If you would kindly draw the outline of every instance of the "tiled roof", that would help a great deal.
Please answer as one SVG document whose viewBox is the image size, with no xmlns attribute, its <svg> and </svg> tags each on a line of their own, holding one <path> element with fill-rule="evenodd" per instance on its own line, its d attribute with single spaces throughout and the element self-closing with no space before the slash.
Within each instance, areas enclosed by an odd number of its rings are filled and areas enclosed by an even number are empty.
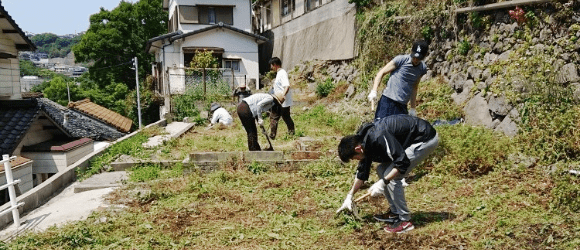
<svg viewBox="0 0 580 250">
<path fill-rule="evenodd" d="M 113 126 L 122 132 L 126 133 L 130 131 L 132 124 L 132 120 L 121 115 L 97 104 L 93 103 L 88 99 L 83 100 L 69 103 L 68 107 L 88 115 L 96 119 L 98 119 L 108 124 Z"/>
<path fill-rule="evenodd" d="M 115 140 L 125 135 L 125 133 L 120 132 L 115 128 L 96 119 L 94 119 L 82 113 L 67 109 L 59 104 L 45 98 L 39 98 L 38 100 L 42 105 L 42 111 L 58 126 L 71 137 L 80 138 L 90 138 L 97 141 L 108 140 L 110 141 Z M 65 114 L 68 116 L 65 123 Z"/>
<path fill-rule="evenodd" d="M 0 155 L 7 154 L 11 155 L 18 145 L 21 142 L 32 123 L 39 113 L 39 107 L 35 99 L 28 100 L 8 100 L 0 101 Z"/>
<path fill-rule="evenodd" d="M 43 93 L 37 92 L 21 92 L 21 95 L 23 99 L 39 98 L 44 97 Z"/>
<path fill-rule="evenodd" d="M 67 152 L 85 145 L 90 144 L 92 145 L 93 140 L 89 138 L 83 138 L 75 140 L 68 138 L 66 140 L 62 140 L 62 138 L 58 138 L 60 139 L 46 141 L 38 144 L 26 146 L 22 147 L 22 152 Z"/>
<path fill-rule="evenodd" d="M 12 169 L 16 168 L 21 165 L 32 161 L 33 160 L 24 157 L 18 156 L 17 155 L 16 159 L 10 160 L 10 162 Z M 0 164 L 0 172 L 4 172 L 4 165 L 2 164 Z"/>
</svg>

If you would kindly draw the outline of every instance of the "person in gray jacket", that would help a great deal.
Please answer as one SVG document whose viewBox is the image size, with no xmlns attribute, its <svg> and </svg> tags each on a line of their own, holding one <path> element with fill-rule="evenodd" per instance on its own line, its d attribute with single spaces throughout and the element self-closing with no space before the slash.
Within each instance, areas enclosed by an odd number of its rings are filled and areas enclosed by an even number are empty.
<svg viewBox="0 0 580 250">
<path fill-rule="evenodd" d="M 237 113 L 247 133 L 248 145 L 250 151 L 260 151 L 261 148 L 258 142 L 258 131 L 255 122 L 257 121 L 260 126 L 263 126 L 262 113 L 270 109 L 276 105 L 280 105 L 284 100 L 284 95 L 280 93 L 269 94 L 263 93 L 257 93 L 243 99 L 237 106 Z"/>
</svg>

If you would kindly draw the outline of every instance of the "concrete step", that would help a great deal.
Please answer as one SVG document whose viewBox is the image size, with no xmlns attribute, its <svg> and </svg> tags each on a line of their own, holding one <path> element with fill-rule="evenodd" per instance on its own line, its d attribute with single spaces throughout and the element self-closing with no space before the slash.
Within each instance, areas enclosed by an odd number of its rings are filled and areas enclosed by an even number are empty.
<svg viewBox="0 0 580 250">
<path fill-rule="evenodd" d="M 125 171 L 116 171 L 114 172 L 105 172 L 96 174 L 81 182 L 77 183 L 74 187 L 74 193 L 78 193 L 86 191 L 105 188 L 114 187 L 118 187 L 122 185 L 125 180 L 129 177 Z"/>
</svg>

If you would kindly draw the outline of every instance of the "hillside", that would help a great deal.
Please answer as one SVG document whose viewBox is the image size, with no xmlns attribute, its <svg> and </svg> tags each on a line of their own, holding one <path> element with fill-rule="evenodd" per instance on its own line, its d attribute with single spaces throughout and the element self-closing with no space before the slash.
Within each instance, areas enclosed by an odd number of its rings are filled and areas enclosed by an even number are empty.
<svg viewBox="0 0 580 250">
<path fill-rule="evenodd" d="M 379 249 L 577 249 L 580 244 L 580 178 L 569 173 L 569 169 L 577 169 L 580 161 L 578 86 L 580 2 L 576 1 L 523 6 L 523 14 L 509 15 L 512 8 L 454 15 L 454 9 L 467 6 L 467 1 L 386 1 L 381 5 L 366 5 L 372 1 L 359 1 L 359 58 L 351 62 L 308 62 L 289 70 L 298 105 L 291 108 L 297 134 L 286 135 L 286 125 L 280 124 L 277 139 L 272 142 L 276 150 L 288 153 L 304 147 L 322 153 L 321 160 L 304 165 L 279 167 L 255 162 L 228 161 L 209 171 L 199 166 L 146 164 L 131 170 L 129 183 L 109 197 L 110 203 L 124 205 L 126 209 L 97 211 L 87 220 L 37 233 L 23 236 L 0 248 L 13 249 Z M 416 229 L 406 234 L 393 235 L 383 232 L 384 224 L 375 221 L 372 216 L 386 211 L 388 206 L 383 198 L 359 202 L 361 221 L 349 214 L 335 215 L 351 185 L 358 162 L 343 164 L 336 158 L 336 148 L 340 137 L 353 133 L 362 122 L 371 120 L 373 115 L 366 97 L 377 70 L 398 54 L 407 53 L 412 40 L 429 39 L 431 53 L 425 60 L 430 70 L 421 82 L 418 93 L 418 116 L 433 122 L 463 118 L 464 124 L 435 126 L 442 140 L 436 152 L 413 172 L 405 191 Z M 144 160 L 184 160 L 192 152 L 226 152 L 247 150 L 245 134 L 230 99 L 219 100 L 234 117 L 236 125 L 228 129 L 206 130 L 203 125 L 157 148 L 146 149 L 139 145 L 147 138 L 161 133 L 159 128 L 145 130 L 128 142 L 117 145 L 92 164 L 89 174 L 98 172 L 122 153 Z M 259 134 L 260 145 L 268 145 L 266 139 Z M 206 100 L 199 110 L 207 109 L 211 100 Z M 370 182 L 376 181 L 376 175 L 372 172 Z"/>
<path fill-rule="evenodd" d="M 80 41 L 82 35 L 79 35 L 72 37 L 57 36 L 57 35 L 50 33 L 44 33 L 42 34 L 37 34 L 30 37 L 30 40 L 34 43 L 37 48 L 36 53 L 43 53 L 47 54 L 49 58 L 64 58 L 68 56 L 71 51 L 72 47 Z"/>
</svg>

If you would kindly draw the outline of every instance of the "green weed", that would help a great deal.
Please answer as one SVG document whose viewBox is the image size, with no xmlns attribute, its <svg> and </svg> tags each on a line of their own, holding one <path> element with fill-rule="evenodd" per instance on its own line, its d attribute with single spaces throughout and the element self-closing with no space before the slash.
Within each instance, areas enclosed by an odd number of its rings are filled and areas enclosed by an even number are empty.
<svg viewBox="0 0 580 250">
<path fill-rule="evenodd" d="M 316 92 L 319 97 L 325 97 L 329 95 L 331 93 L 335 86 L 333 82 L 332 78 L 328 78 L 323 82 L 322 83 L 320 82 L 318 83 L 316 88 Z"/>
<path fill-rule="evenodd" d="M 147 136 L 141 133 L 137 133 L 137 134 L 127 139 L 113 145 L 106 149 L 105 149 L 104 153 L 99 156 L 92 159 L 89 163 L 89 167 L 85 170 L 77 169 L 77 176 L 81 181 L 93 175 L 98 173 L 103 170 L 106 166 L 115 160 L 118 156 L 123 155 L 129 155 L 133 157 L 140 158 L 146 158 L 151 153 L 143 149 L 142 144 L 148 140 Z"/>
</svg>

